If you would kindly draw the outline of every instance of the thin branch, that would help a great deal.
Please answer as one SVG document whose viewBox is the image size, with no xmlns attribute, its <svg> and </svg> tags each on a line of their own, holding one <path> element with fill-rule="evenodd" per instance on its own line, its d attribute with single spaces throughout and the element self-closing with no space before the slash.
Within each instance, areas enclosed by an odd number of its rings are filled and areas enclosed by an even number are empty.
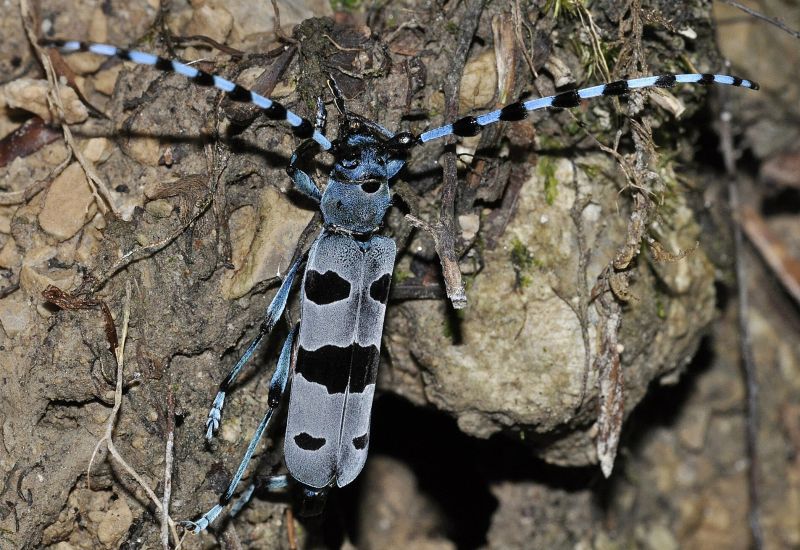
<svg viewBox="0 0 800 550">
<path fill-rule="evenodd" d="M 20 9 L 26 34 L 32 46 L 36 51 L 44 68 L 51 87 L 51 93 L 47 94 L 47 98 L 50 109 L 58 115 L 65 140 L 74 157 L 83 169 L 96 203 L 103 214 L 110 210 L 115 216 L 120 217 L 118 213 L 107 187 L 94 168 L 93 164 L 86 159 L 74 139 L 71 131 L 65 120 L 65 110 L 60 93 L 58 77 L 49 56 L 44 49 L 38 46 L 38 38 L 34 30 L 36 23 L 33 12 L 27 0 L 20 0 Z"/>
<path fill-rule="evenodd" d="M 43 190 L 71 164 L 72 159 L 72 155 L 68 154 L 62 162 L 52 170 L 48 176 L 35 182 L 28 187 L 22 190 L 9 192 L 0 192 L 0 206 L 7 206 L 26 203 L 37 194 Z"/>
<path fill-rule="evenodd" d="M 466 306 L 467 299 L 455 249 L 456 236 L 455 205 L 458 183 L 456 157 L 454 152 L 448 150 L 443 157 L 443 181 L 439 219 L 432 227 L 432 232 L 442 267 L 447 294 L 454 308 L 460 309 Z M 451 60 L 451 67 L 443 86 L 445 99 L 444 120 L 455 120 L 458 114 L 458 103 L 461 77 L 469 49 L 478 25 L 485 0 L 473 0 L 467 4 L 465 13 L 461 19 L 462 25 L 456 48 Z M 447 140 L 446 145 L 452 145 L 455 138 L 451 135 Z"/>
<path fill-rule="evenodd" d="M 133 263 L 158 252 L 167 246 L 182 234 L 202 216 L 210 205 L 213 199 L 210 191 L 196 208 L 194 215 L 185 223 L 181 225 L 178 229 L 163 239 L 147 246 L 135 248 L 122 256 L 109 268 L 102 274 L 96 278 L 96 282 L 92 285 L 91 292 L 95 292 L 102 288 L 109 279 L 122 269 Z"/>
<path fill-rule="evenodd" d="M 280 15 L 280 11 L 276 0 L 271 0 L 272 5 L 274 14 L 274 32 L 277 37 L 282 40 L 289 43 L 298 45 L 299 41 L 293 38 L 286 35 L 281 27 Z"/>
<path fill-rule="evenodd" d="M 225 550 L 243 550 L 243 546 L 233 523 L 234 522 L 229 522 L 225 528 L 222 534 L 222 540 L 224 543 Z"/>
<path fill-rule="evenodd" d="M 800 304 L 800 260 L 796 259 L 781 238 L 770 229 L 762 217 L 753 207 L 743 206 L 740 212 L 740 222 L 741 228 L 750 242 L 757 250 L 787 291 L 794 298 L 796 302 Z"/>
<path fill-rule="evenodd" d="M 749 297 L 747 285 L 748 278 L 744 256 L 744 242 L 741 221 L 741 207 L 739 193 L 739 182 L 735 164 L 736 160 L 731 123 L 732 115 L 728 108 L 728 102 L 723 99 L 720 115 L 720 145 L 728 180 L 728 192 L 729 206 L 734 221 L 733 225 L 735 269 L 738 303 L 738 318 L 740 342 L 741 366 L 745 380 L 746 392 L 746 441 L 748 460 L 748 476 L 749 508 L 748 517 L 754 550 L 761 550 L 764 545 L 762 527 L 760 521 L 761 496 L 760 489 L 760 470 L 757 449 L 758 428 L 759 424 L 758 403 L 759 386 L 756 374 L 756 366 L 751 343 L 752 342 L 749 324 Z"/>
<path fill-rule="evenodd" d="M 289 550 L 298 550 L 297 538 L 295 530 L 294 518 L 293 513 L 291 507 L 287 507 L 284 514 L 287 528 L 287 534 L 288 544 Z"/>
<path fill-rule="evenodd" d="M 94 460 L 102 444 L 105 443 L 106 447 L 111 455 L 116 461 L 128 474 L 132 476 L 160 512 L 164 511 L 162 503 L 147 483 L 125 460 L 116 448 L 113 441 L 113 432 L 122 403 L 124 378 L 124 355 L 130 316 L 131 286 L 129 281 L 126 285 L 126 298 L 124 306 L 122 330 L 120 340 L 115 352 L 117 367 L 114 404 L 111 413 L 108 418 L 104 435 L 97 443 L 91 456 L 87 469 L 87 487 L 91 490 L 91 471 Z M 169 528 L 174 540 L 178 544 L 179 538 L 174 520 L 167 516 Z"/>
<path fill-rule="evenodd" d="M 778 28 L 797 39 L 800 39 L 800 31 L 795 30 L 788 26 L 779 18 L 770 17 L 739 3 L 734 0 L 720 0 L 722 2 L 740 10 L 756 18 L 764 21 Z"/>
<path fill-rule="evenodd" d="M 174 434 L 175 423 L 174 418 L 175 413 L 174 408 L 174 398 L 171 384 L 167 388 L 167 409 L 166 413 L 167 435 L 167 441 L 165 451 L 165 468 L 162 501 L 161 530 L 160 535 L 162 546 L 164 550 L 170 550 L 169 543 L 169 522 L 170 518 L 169 513 L 169 506 L 171 495 L 171 484 L 173 460 Z"/>
</svg>

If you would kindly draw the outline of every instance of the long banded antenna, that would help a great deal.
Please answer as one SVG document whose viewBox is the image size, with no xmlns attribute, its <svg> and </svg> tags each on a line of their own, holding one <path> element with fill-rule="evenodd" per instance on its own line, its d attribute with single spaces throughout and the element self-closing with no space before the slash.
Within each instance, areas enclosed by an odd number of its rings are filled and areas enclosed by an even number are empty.
<svg viewBox="0 0 800 550">
<path fill-rule="evenodd" d="M 290 125 L 294 134 L 301 138 L 310 138 L 317 142 L 324 151 L 330 149 L 332 143 L 315 128 L 313 123 L 289 110 L 280 103 L 250 90 L 219 76 L 214 75 L 180 62 L 145 52 L 120 48 L 107 44 L 45 39 L 39 42 L 42 46 L 56 48 L 65 53 L 80 52 L 89 52 L 99 55 L 118 58 L 139 64 L 152 66 L 161 71 L 178 73 L 200 86 L 216 88 L 226 93 L 231 100 L 239 102 L 249 102 L 262 109 L 268 118 L 279 121 L 284 121 Z"/>
<path fill-rule="evenodd" d="M 583 100 L 605 96 L 619 96 L 627 93 L 631 90 L 646 88 L 670 88 L 678 84 L 699 84 L 704 85 L 717 84 L 735 86 L 758 90 L 758 84 L 752 81 L 728 75 L 710 74 L 680 74 L 672 75 L 650 76 L 618 81 L 564 92 L 550 96 L 524 101 L 519 101 L 493 111 L 477 116 L 466 116 L 452 123 L 429 130 L 419 135 L 415 143 L 420 144 L 451 135 L 466 137 L 477 135 L 485 126 L 501 121 L 518 121 L 526 118 L 530 112 L 546 108 L 569 108 L 578 106 Z"/>
</svg>

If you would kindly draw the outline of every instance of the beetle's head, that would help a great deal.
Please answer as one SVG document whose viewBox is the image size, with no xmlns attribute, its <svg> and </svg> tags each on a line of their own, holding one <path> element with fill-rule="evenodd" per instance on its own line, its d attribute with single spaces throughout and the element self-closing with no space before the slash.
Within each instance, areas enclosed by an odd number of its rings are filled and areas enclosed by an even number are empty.
<svg viewBox="0 0 800 550">
<path fill-rule="evenodd" d="M 344 121 L 340 127 L 338 136 L 333 142 L 330 152 L 334 157 L 334 165 L 331 175 L 341 180 L 356 183 L 362 183 L 369 180 L 387 180 L 397 175 L 404 165 L 408 150 L 413 144 L 413 136 L 408 133 L 392 134 L 380 125 L 352 113 L 347 113 Z"/>
</svg>

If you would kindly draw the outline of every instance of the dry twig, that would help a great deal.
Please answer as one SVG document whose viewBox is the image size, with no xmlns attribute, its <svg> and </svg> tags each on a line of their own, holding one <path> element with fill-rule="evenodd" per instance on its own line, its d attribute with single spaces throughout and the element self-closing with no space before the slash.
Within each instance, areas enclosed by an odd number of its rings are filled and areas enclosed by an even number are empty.
<svg viewBox="0 0 800 550">
<path fill-rule="evenodd" d="M 759 419 L 758 412 L 758 397 L 759 387 L 756 374 L 756 366 L 751 343 L 751 336 L 749 324 L 749 296 L 747 286 L 747 272 L 744 257 L 744 243 L 741 222 L 741 214 L 742 210 L 739 197 L 739 182 L 735 164 L 736 160 L 731 124 L 732 114 L 727 108 L 727 102 L 723 101 L 723 107 L 720 113 L 720 145 L 728 180 L 728 200 L 733 219 L 732 228 L 734 239 L 735 270 L 738 302 L 738 318 L 740 341 L 741 366 L 745 380 L 746 394 L 746 442 L 748 459 L 749 523 L 753 546 L 757 550 L 763 548 L 763 533 L 760 521 L 760 510 L 761 506 L 759 462 L 757 450 L 757 443 Z"/>
<path fill-rule="evenodd" d="M 163 512 L 164 508 L 161 501 L 138 472 L 131 467 L 115 447 L 113 440 L 113 432 L 122 403 L 123 391 L 124 355 L 130 316 L 131 285 L 129 281 L 126 285 L 126 298 L 124 306 L 122 330 L 118 345 L 115 351 L 115 355 L 117 366 L 116 381 L 113 407 L 107 421 L 104 435 L 96 444 L 87 468 L 87 487 L 91 490 L 91 469 L 95 458 L 102 444 L 105 443 L 107 450 L 112 457 L 127 473 L 133 477 L 159 511 Z M 174 541 L 180 545 L 175 522 L 167 515 L 167 522 Z"/>
<path fill-rule="evenodd" d="M 48 176 L 35 182 L 30 186 L 22 190 L 18 191 L 0 193 L 0 206 L 7 206 L 25 203 L 44 189 L 71 164 L 72 157 L 69 153 L 64 160 L 52 170 Z"/>
<path fill-rule="evenodd" d="M 179 228 L 163 239 L 149 245 L 135 248 L 124 254 L 109 268 L 97 278 L 95 283 L 90 291 L 94 292 L 102 288 L 109 279 L 118 272 L 132 263 L 142 259 L 158 252 L 167 246 L 182 234 L 200 218 L 211 204 L 213 199 L 211 193 L 208 193 L 196 207 L 193 216 L 186 222 L 182 224 Z"/>
<path fill-rule="evenodd" d="M 776 276 L 799 305 L 800 303 L 800 261 L 793 256 L 781 238 L 772 231 L 759 213 L 751 207 L 743 206 L 740 210 L 740 225 L 750 242 L 758 251 Z"/>
<path fill-rule="evenodd" d="M 95 170 L 91 162 L 86 159 L 75 141 L 68 125 L 64 120 L 65 109 L 60 94 L 58 77 L 49 56 L 38 44 L 38 38 L 33 28 L 38 28 L 35 24 L 34 13 L 31 9 L 28 0 L 20 0 L 20 9 L 25 30 L 31 44 L 38 54 L 51 86 L 51 91 L 48 95 L 49 108 L 58 115 L 66 143 L 73 155 L 84 171 L 96 203 L 103 214 L 110 210 L 118 218 L 118 214 L 107 187 Z"/>
<path fill-rule="evenodd" d="M 162 503 L 161 528 L 160 535 L 162 546 L 164 550 L 169 550 L 169 529 L 170 525 L 169 506 L 171 495 L 171 486 L 173 459 L 174 433 L 175 424 L 174 420 L 175 416 L 174 398 L 171 385 L 167 385 L 167 408 L 166 413 L 167 435 L 167 441 L 165 451 L 165 461 L 164 486 L 162 498 Z"/>
<path fill-rule="evenodd" d="M 447 294 L 455 310 L 466 307 L 467 299 L 455 249 L 456 237 L 455 207 L 456 193 L 458 185 L 456 157 L 454 152 L 448 150 L 443 157 L 443 183 L 441 195 L 441 203 L 438 221 L 431 224 L 412 216 L 405 216 L 411 224 L 428 232 L 433 236 L 436 250 L 440 260 Z M 485 0 L 473 0 L 467 3 L 466 11 L 462 18 L 462 28 L 452 60 L 451 68 L 445 80 L 444 87 L 445 103 L 444 120 L 453 120 L 457 119 L 460 82 L 468 51 L 477 28 Z M 446 138 L 446 145 L 452 145 L 454 136 Z"/>
<path fill-rule="evenodd" d="M 740 10 L 756 18 L 764 21 L 782 30 L 795 38 L 800 39 L 800 31 L 795 30 L 786 25 L 780 18 L 776 18 L 770 17 L 737 2 L 733 0 L 721 0 L 722 2 Z"/>
</svg>

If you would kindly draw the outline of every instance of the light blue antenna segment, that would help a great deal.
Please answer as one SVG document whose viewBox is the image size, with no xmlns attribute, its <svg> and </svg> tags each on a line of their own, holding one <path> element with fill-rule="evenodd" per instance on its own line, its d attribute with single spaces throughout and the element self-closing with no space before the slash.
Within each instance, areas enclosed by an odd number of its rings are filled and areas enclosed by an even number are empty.
<svg viewBox="0 0 800 550">
<path fill-rule="evenodd" d="M 539 98 L 527 101 L 523 103 L 524 108 L 528 111 L 538 110 L 543 108 L 550 107 L 552 104 L 555 96 L 549 96 L 547 97 Z"/>
<path fill-rule="evenodd" d="M 323 135 L 319 131 L 315 131 L 312 137 L 313 140 L 319 144 L 322 149 L 326 151 L 331 149 L 332 145 L 330 141 Z"/>
<path fill-rule="evenodd" d="M 500 116 L 501 110 L 496 110 L 477 117 L 477 123 L 483 126 L 500 121 Z"/>
<path fill-rule="evenodd" d="M 235 84 L 228 80 L 221 77 L 215 75 L 213 78 L 215 87 L 223 91 L 227 92 L 231 92 L 235 88 Z"/>
<path fill-rule="evenodd" d="M 172 65 L 174 69 L 177 73 L 189 78 L 195 78 L 200 72 L 195 68 L 172 60 Z"/>
<path fill-rule="evenodd" d="M 633 79 L 627 81 L 628 87 L 630 89 L 635 89 L 655 86 L 656 83 L 659 77 L 657 76 L 648 76 L 650 77 L 645 77 Z M 697 75 L 699 80 L 699 75 Z"/>
<path fill-rule="evenodd" d="M 274 102 L 268 98 L 254 92 L 252 96 L 253 103 L 260 108 L 265 109 L 269 108 Z"/>
<path fill-rule="evenodd" d="M 452 134 L 452 125 L 446 125 L 424 133 L 420 135 L 419 139 L 423 143 L 446 136 Z"/>
<path fill-rule="evenodd" d="M 287 111 L 286 118 L 287 122 L 293 127 L 297 127 L 301 125 L 303 121 L 303 119 L 291 111 Z"/>
<path fill-rule="evenodd" d="M 720 84 L 733 85 L 734 81 L 733 77 L 728 75 L 714 75 L 714 81 Z M 679 75 L 676 77 L 676 81 L 683 82 L 679 77 L 681 77 L 684 75 Z M 744 86 L 744 79 L 742 82 Z"/>
<path fill-rule="evenodd" d="M 602 96 L 606 85 L 598 85 L 579 90 L 578 94 L 581 99 L 587 99 Z"/>
<path fill-rule="evenodd" d="M 155 65 L 158 59 L 157 56 L 143 52 L 137 51 L 130 51 L 129 56 L 130 60 L 136 63 L 147 65 Z"/>
<path fill-rule="evenodd" d="M 66 53 L 77 51 L 79 51 L 81 47 L 81 43 L 78 41 L 67 41 L 61 46 L 61 50 Z"/>
<path fill-rule="evenodd" d="M 681 83 L 695 83 L 700 81 L 703 75 L 695 74 L 681 74 L 675 76 L 676 82 Z M 715 82 L 717 77 L 723 75 L 715 75 Z"/>
<path fill-rule="evenodd" d="M 109 56 L 113 56 L 117 54 L 118 49 L 113 46 L 105 44 L 94 44 L 88 49 L 92 52 L 100 55 Z"/>
</svg>

